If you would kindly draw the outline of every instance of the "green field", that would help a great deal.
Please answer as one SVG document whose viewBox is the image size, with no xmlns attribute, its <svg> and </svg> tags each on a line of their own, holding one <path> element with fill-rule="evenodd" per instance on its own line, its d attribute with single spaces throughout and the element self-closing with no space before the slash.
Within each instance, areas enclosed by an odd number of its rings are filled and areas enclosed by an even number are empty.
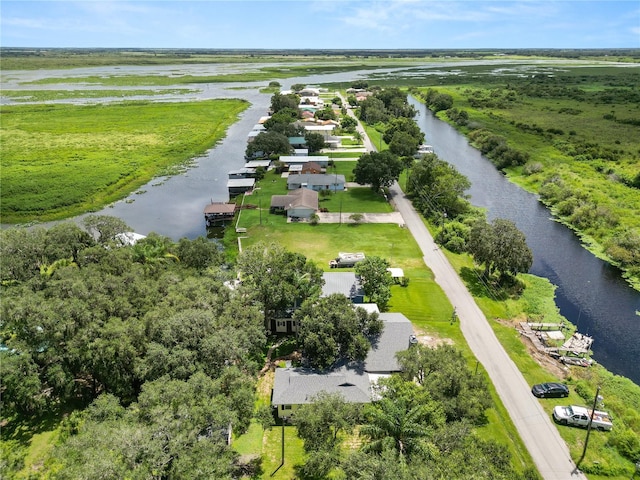
<svg viewBox="0 0 640 480">
<path fill-rule="evenodd" d="M 129 102 L 117 104 L 83 106 L 61 105 L 34 105 L 4 106 L 0 108 L 2 119 L 0 131 L 2 176 L 0 180 L 1 198 L 0 214 L 4 223 L 15 223 L 66 218 L 89 211 L 95 210 L 124 197 L 157 176 L 174 173 L 213 146 L 224 137 L 227 129 L 248 106 L 247 102 L 233 99 L 180 103 Z"/>
</svg>

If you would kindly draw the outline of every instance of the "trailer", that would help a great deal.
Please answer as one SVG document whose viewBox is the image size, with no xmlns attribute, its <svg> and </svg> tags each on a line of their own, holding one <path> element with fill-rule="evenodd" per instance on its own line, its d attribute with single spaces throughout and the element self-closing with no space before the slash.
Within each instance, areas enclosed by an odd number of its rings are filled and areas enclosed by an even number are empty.
<svg viewBox="0 0 640 480">
<path fill-rule="evenodd" d="M 346 268 L 355 266 L 355 264 L 365 259 L 364 253 L 350 253 L 340 252 L 337 257 L 329 262 L 330 268 Z"/>
</svg>

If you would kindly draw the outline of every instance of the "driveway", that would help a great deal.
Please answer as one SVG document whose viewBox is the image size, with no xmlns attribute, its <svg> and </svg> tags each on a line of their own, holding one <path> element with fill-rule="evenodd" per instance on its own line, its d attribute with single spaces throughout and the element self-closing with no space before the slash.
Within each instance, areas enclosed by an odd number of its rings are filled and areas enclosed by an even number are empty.
<svg viewBox="0 0 640 480">
<path fill-rule="evenodd" d="M 399 212 L 383 213 L 362 213 L 362 219 L 357 222 L 349 218 L 353 213 L 344 212 L 340 213 L 325 213 L 319 212 L 317 214 L 319 218 L 319 223 L 392 223 L 397 224 L 400 226 L 404 226 L 404 221 L 403 217 Z"/>
</svg>

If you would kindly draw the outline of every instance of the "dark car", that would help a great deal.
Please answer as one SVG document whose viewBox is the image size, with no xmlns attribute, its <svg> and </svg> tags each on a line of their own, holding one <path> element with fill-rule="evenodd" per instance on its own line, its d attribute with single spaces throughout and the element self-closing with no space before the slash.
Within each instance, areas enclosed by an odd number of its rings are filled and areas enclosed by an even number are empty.
<svg viewBox="0 0 640 480">
<path fill-rule="evenodd" d="M 567 385 L 559 383 L 555 383 L 547 383 L 537 384 L 532 387 L 532 392 L 536 397 L 541 398 L 563 397 L 567 397 L 569 394 L 569 389 Z"/>
</svg>

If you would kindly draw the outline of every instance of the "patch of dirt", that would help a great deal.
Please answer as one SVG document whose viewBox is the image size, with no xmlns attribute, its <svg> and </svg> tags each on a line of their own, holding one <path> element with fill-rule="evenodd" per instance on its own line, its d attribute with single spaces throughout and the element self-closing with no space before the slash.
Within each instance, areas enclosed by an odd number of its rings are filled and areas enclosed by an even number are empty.
<svg viewBox="0 0 640 480">
<path fill-rule="evenodd" d="M 520 334 L 519 336 L 520 340 L 526 348 L 529 354 L 540 366 L 553 375 L 561 379 L 566 379 L 570 374 L 570 369 L 565 365 L 545 353 L 538 350 L 530 339 L 526 335 Z M 518 322 L 499 319 L 495 320 L 503 325 L 519 330 L 517 329 Z"/>
<path fill-rule="evenodd" d="M 431 335 L 427 334 L 425 331 L 414 326 L 414 334 L 418 340 L 418 342 L 429 347 L 434 348 L 440 345 L 446 344 L 449 345 L 453 345 L 454 343 L 451 339 L 445 338 L 441 338 Z"/>
</svg>

